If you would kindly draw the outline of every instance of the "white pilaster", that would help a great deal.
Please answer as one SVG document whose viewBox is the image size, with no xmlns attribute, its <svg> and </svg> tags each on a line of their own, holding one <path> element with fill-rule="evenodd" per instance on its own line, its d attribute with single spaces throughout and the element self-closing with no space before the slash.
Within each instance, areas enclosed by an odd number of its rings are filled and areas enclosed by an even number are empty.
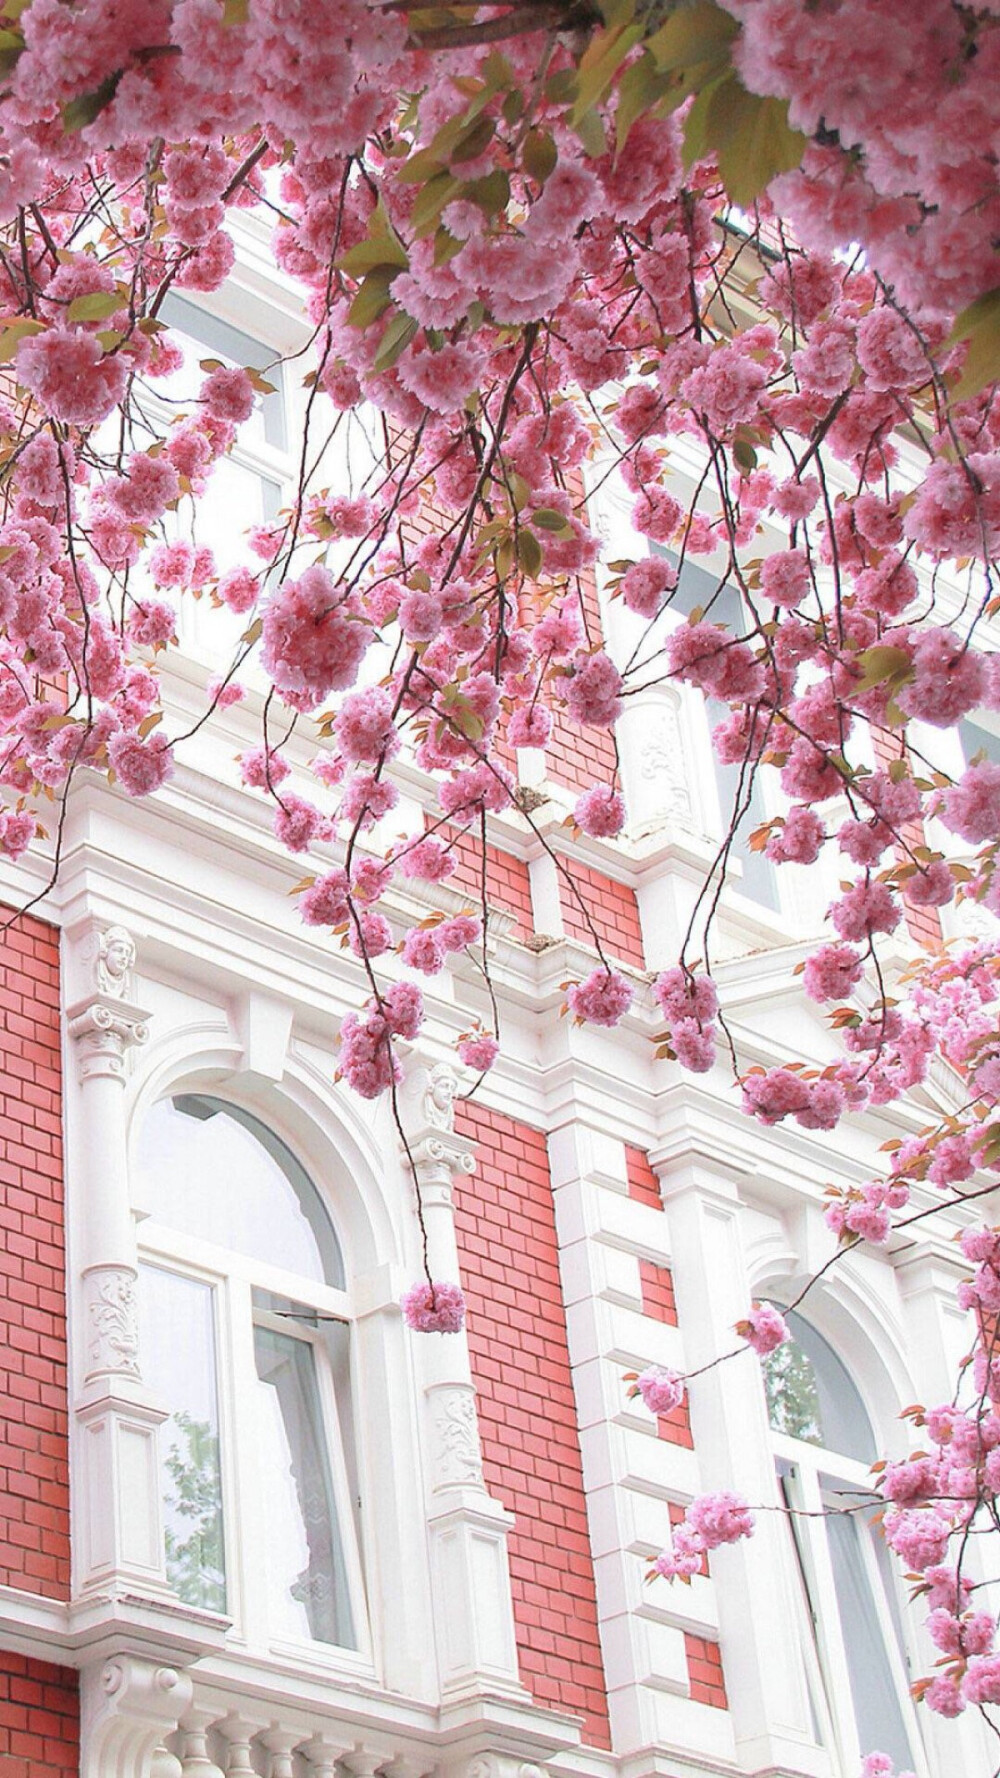
<svg viewBox="0 0 1000 1778">
<path fill-rule="evenodd" d="M 415 1335 L 424 1386 L 424 1436 L 428 1459 L 428 1519 L 441 1689 L 445 1697 L 500 1688 L 520 1694 L 507 1547 L 513 1517 L 489 1494 L 483 1477 L 474 1388 L 465 1332 L 457 1335 Z M 425 1067 L 414 1060 L 407 1085 L 404 1120 L 423 1221 L 430 1272 L 435 1280 L 458 1281 L 459 1263 L 452 1196 L 453 1174 L 474 1171 L 474 1147 L 453 1131 L 453 1107 L 460 1082 L 448 1064 Z"/>
<path fill-rule="evenodd" d="M 71 1290 L 75 1397 L 75 1551 L 77 1584 L 81 1590 L 167 1592 L 161 1524 L 157 1434 L 165 1415 L 143 1390 L 136 1294 L 137 1270 L 136 1245 L 128 1191 L 125 1104 L 127 1055 L 148 1038 L 147 1015 L 133 999 L 134 941 L 124 928 L 90 926 L 70 945 L 66 963 L 70 997 L 67 1025 L 72 1060 L 67 1085 Z"/>
<path fill-rule="evenodd" d="M 760 1508 L 754 1537 L 713 1554 L 721 1649 L 738 1756 L 747 1770 L 769 1769 L 785 1775 L 826 1771 L 826 1757 L 814 1741 L 805 1676 L 796 1643 L 794 1613 L 776 1580 L 788 1567 L 780 1540 L 785 1529 L 777 1512 L 779 1498 L 756 1356 L 747 1348 L 735 1359 L 715 1365 L 692 1380 L 689 1389 L 690 1416 L 701 1489 L 707 1491 L 732 1490 Z M 661 1177 L 669 1226 L 675 1291 L 687 1372 L 693 1372 L 740 1345 L 733 1328 L 751 1306 L 751 1289 L 741 1247 L 739 1173 L 694 1155 L 671 1160 Z M 657 1170 L 664 1160 L 654 1152 L 650 1158 Z"/>
</svg>

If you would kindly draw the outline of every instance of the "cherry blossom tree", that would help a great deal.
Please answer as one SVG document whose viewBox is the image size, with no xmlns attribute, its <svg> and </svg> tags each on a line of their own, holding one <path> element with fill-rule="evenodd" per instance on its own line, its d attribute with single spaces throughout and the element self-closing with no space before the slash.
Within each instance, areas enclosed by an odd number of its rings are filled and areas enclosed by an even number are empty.
<svg viewBox="0 0 1000 1778">
<path fill-rule="evenodd" d="M 999 6 L 942 0 L 521 0 L 427 8 L 386 0 L 6 0 L 0 32 L 0 478 L 0 847 L 10 859 L 47 846 L 55 877 L 67 802 L 83 774 L 102 774 L 132 797 L 158 791 L 186 738 L 166 721 L 162 677 L 190 600 L 244 626 L 201 716 L 244 696 L 239 674 L 253 655 L 269 684 L 259 745 L 241 758 L 243 781 L 270 803 L 278 840 L 316 865 L 300 886 L 300 917 L 358 954 L 371 995 L 341 1030 L 340 1070 L 362 1096 L 392 1095 L 424 1012 L 418 981 L 471 945 L 488 973 L 486 905 L 421 924 L 397 946 L 384 907 L 399 879 L 446 883 L 461 835 L 512 804 L 533 819 L 509 769 L 514 747 L 545 747 L 556 725 L 612 730 L 629 699 L 670 678 L 725 706 L 714 745 L 739 776 L 738 802 L 678 962 L 654 981 L 665 1059 L 697 1073 L 731 1063 L 750 1118 L 820 1130 L 906 1093 L 942 1057 L 966 1102 L 945 1124 L 897 1147 L 882 1177 L 829 1203 L 840 1251 L 914 1221 L 913 1185 L 934 1187 L 936 1205 L 989 1195 L 1000 1163 L 1000 967 L 993 944 L 941 947 L 889 984 L 882 956 L 910 911 L 972 901 L 999 915 L 1000 766 L 977 757 L 952 779 L 935 768 L 920 737 L 1000 702 L 994 562 L 1000 531 Z M 920 1411 L 926 1453 L 878 1475 L 888 1541 L 927 1594 L 943 1664 L 925 1696 L 942 1713 L 1000 1705 L 1000 1651 L 962 1564 L 971 1533 L 1000 1525 L 1000 1231 L 983 1224 L 963 1235 L 975 1353 L 954 1402 Z M 228 217 L 244 209 L 271 220 L 276 262 L 300 288 L 312 343 L 286 367 L 308 390 L 297 485 L 289 508 L 247 535 L 238 565 L 219 566 L 199 527 L 214 472 L 268 390 L 267 373 L 214 361 L 188 366 L 163 316 L 170 293 L 217 291 L 234 264 Z M 831 1066 L 748 1069 L 733 1042 L 712 976 L 712 925 L 735 832 L 762 766 L 776 767 L 789 806 L 755 840 L 777 866 L 837 850 L 846 880 L 801 984 L 844 1037 Z M 586 491 L 612 475 L 631 498 L 635 553 L 604 568 L 645 638 L 623 663 L 593 629 L 583 583 L 600 554 Z M 657 1567 L 683 1578 L 709 1549 L 751 1530 L 746 1503 L 719 1496 L 695 1504 Z M 599 965 L 566 993 L 570 1016 L 613 1026 L 634 996 L 590 927 Z M 400 754 L 438 778 L 440 818 L 385 845 Z M 628 815 L 616 774 L 581 793 L 573 817 L 585 835 L 615 838 Z M 460 1292 L 428 1276 L 405 1301 L 412 1327 L 447 1332 L 462 1325 Z M 723 562 L 713 598 L 665 629 L 689 562 Z M 776 1310 L 750 1304 L 739 1336 L 763 1355 L 785 1336 Z M 292 731 L 315 738 L 311 787 L 292 790 L 284 750 Z M 680 498 L 667 442 L 682 439 L 703 465 L 694 499 Z M 461 1060 L 482 1074 L 503 1042 L 498 1027 L 465 1033 Z M 684 1379 L 636 1379 L 646 1403 L 678 1398 Z M 349 493 L 327 467 L 344 453 L 358 468 Z M 720 611 L 725 589 L 740 595 L 736 628 Z"/>
</svg>

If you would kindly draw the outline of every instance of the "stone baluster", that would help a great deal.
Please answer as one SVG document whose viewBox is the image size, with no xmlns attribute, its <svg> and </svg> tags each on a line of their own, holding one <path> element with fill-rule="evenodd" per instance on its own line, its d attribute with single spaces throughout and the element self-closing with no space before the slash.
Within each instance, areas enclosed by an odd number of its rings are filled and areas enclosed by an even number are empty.
<svg viewBox="0 0 1000 1778">
<path fill-rule="evenodd" d="M 324 1733 L 318 1733 L 308 1741 L 299 1745 L 297 1751 L 309 1764 L 310 1778 L 336 1778 L 336 1768 L 353 1749 L 354 1745 L 336 1741 Z"/>
<path fill-rule="evenodd" d="M 425 1434 L 429 1461 L 429 1505 L 435 1621 L 439 1627 L 438 1656 L 441 1688 L 448 1696 L 500 1686 L 520 1693 L 507 1550 L 507 1533 L 514 1520 L 488 1492 L 483 1478 L 474 1388 L 465 1333 L 457 1336 L 412 1335 L 426 1398 Z M 426 1231 L 431 1275 L 443 1281 L 460 1281 L 452 1192 L 454 1174 L 474 1171 L 474 1146 L 454 1131 L 454 1105 L 460 1079 L 448 1063 L 429 1066 L 412 1057 L 401 1111 Z"/>
<path fill-rule="evenodd" d="M 226 1778 L 221 1769 L 210 1757 L 208 1750 L 208 1731 L 214 1722 L 213 1713 L 200 1708 L 188 1711 L 181 1724 L 181 1771 L 184 1778 Z"/>
<path fill-rule="evenodd" d="M 231 1711 L 226 1717 L 215 1723 L 215 1727 L 225 1743 L 226 1748 L 225 1759 L 226 1778 L 257 1778 L 251 1755 L 251 1742 L 260 1730 L 261 1724 Z"/>
<path fill-rule="evenodd" d="M 270 1756 L 268 1772 L 268 1778 L 295 1778 L 294 1767 L 294 1753 L 301 1739 L 301 1733 L 284 1729 L 277 1723 L 272 1723 L 260 1736 L 261 1741 L 268 1750 Z"/>
<path fill-rule="evenodd" d="M 79 1580 L 83 1590 L 166 1592 L 160 1517 L 157 1431 L 165 1416 L 142 1387 L 136 1294 L 137 1272 L 135 1229 L 131 1213 L 127 1164 L 125 1088 L 127 1055 L 148 1039 L 147 1015 L 133 998 L 134 941 L 123 927 L 91 928 L 68 947 L 67 974 L 71 996 L 66 1018 L 75 1065 L 67 1082 L 68 1176 L 71 1281 L 75 1300 L 81 1301 L 75 1340 L 77 1496 L 87 1507 L 78 1517 Z"/>
</svg>

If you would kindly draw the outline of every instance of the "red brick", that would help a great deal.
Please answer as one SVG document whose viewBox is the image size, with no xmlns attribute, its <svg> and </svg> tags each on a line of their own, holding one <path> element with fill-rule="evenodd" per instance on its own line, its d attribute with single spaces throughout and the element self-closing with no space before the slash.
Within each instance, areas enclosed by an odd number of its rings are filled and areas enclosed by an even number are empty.
<svg viewBox="0 0 1000 1778">
<path fill-rule="evenodd" d="M 0 1051 L 3 1055 L 4 1115 L 0 1186 L 7 1215 L 0 1230 L 0 1337 L 6 1353 L 0 1411 L 3 1420 L 4 1476 L 0 1502 L 0 1582 L 24 1586 L 56 1599 L 69 1597 L 69 1527 L 65 1294 L 61 1149 L 61 1091 L 59 1069 L 58 934 L 36 919 L 21 919 L 0 937 L 4 991 L 0 1004 Z M 40 1731 L 30 1755 L 32 1774 L 60 1770 L 49 1760 Z"/>
<path fill-rule="evenodd" d="M 610 1747 L 605 1680 L 599 1638 L 593 1566 L 588 1530 L 576 1414 L 558 1272 L 558 1252 L 545 1137 L 542 1133 L 467 1101 L 458 1106 L 456 1125 L 479 1144 L 476 1175 L 456 1184 L 456 1221 L 463 1283 L 469 1307 L 469 1346 L 478 1397 L 485 1475 L 492 1492 L 517 1515 L 510 1541 L 512 1588 L 520 1669 L 524 1682 L 540 1704 L 583 1716 L 585 1741 L 595 1747 Z M 484 1207 L 500 1211 L 507 1229 L 519 1240 L 516 1265 L 511 1266 L 507 1233 L 493 1245 L 482 1243 Z"/>
<path fill-rule="evenodd" d="M 649 1162 L 648 1155 L 641 1149 L 627 1145 L 625 1150 L 628 1187 L 628 1195 L 633 1199 L 660 1211 L 664 1209 L 659 1181 Z"/>
<path fill-rule="evenodd" d="M 693 1700 L 721 1709 L 728 1708 L 720 1648 L 718 1643 L 686 1632 L 684 1637 L 689 1676 L 690 1694 Z"/>
<path fill-rule="evenodd" d="M 667 1325 L 678 1326 L 672 1274 L 669 1267 L 645 1260 L 640 1260 L 639 1265 L 643 1314 Z"/>
<path fill-rule="evenodd" d="M 568 937 L 603 950 L 639 969 L 644 968 L 642 937 L 635 890 L 579 862 L 560 859 L 559 880 L 561 906 L 565 931 Z"/>
<path fill-rule="evenodd" d="M 78 1679 L 74 1671 L 0 1651 L 0 1778 L 78 1778 L 80 1757 Z"/>
</svg>

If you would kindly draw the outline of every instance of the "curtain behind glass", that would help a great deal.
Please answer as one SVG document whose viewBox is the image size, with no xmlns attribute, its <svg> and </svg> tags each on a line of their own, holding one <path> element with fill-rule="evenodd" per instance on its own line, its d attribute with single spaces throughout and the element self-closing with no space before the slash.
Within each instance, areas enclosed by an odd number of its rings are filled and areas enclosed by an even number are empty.
<svg viewBox="0 0 1000 1778">
<path fill-rule="evenodd" d="M 317 1378 L 315 1353 L 309 1343 L 258 1325 L 254 1331 L 256 1365 L 261 1386 L 260 1453 L 267 1497 L 269 1534 L 266 1552 L 271 1599 L 271 1620 L 276 1633 L 305 1637 L 347 1648 L 357 1647 L 342 1542 L 338 1522 Z"/>
</svg>

